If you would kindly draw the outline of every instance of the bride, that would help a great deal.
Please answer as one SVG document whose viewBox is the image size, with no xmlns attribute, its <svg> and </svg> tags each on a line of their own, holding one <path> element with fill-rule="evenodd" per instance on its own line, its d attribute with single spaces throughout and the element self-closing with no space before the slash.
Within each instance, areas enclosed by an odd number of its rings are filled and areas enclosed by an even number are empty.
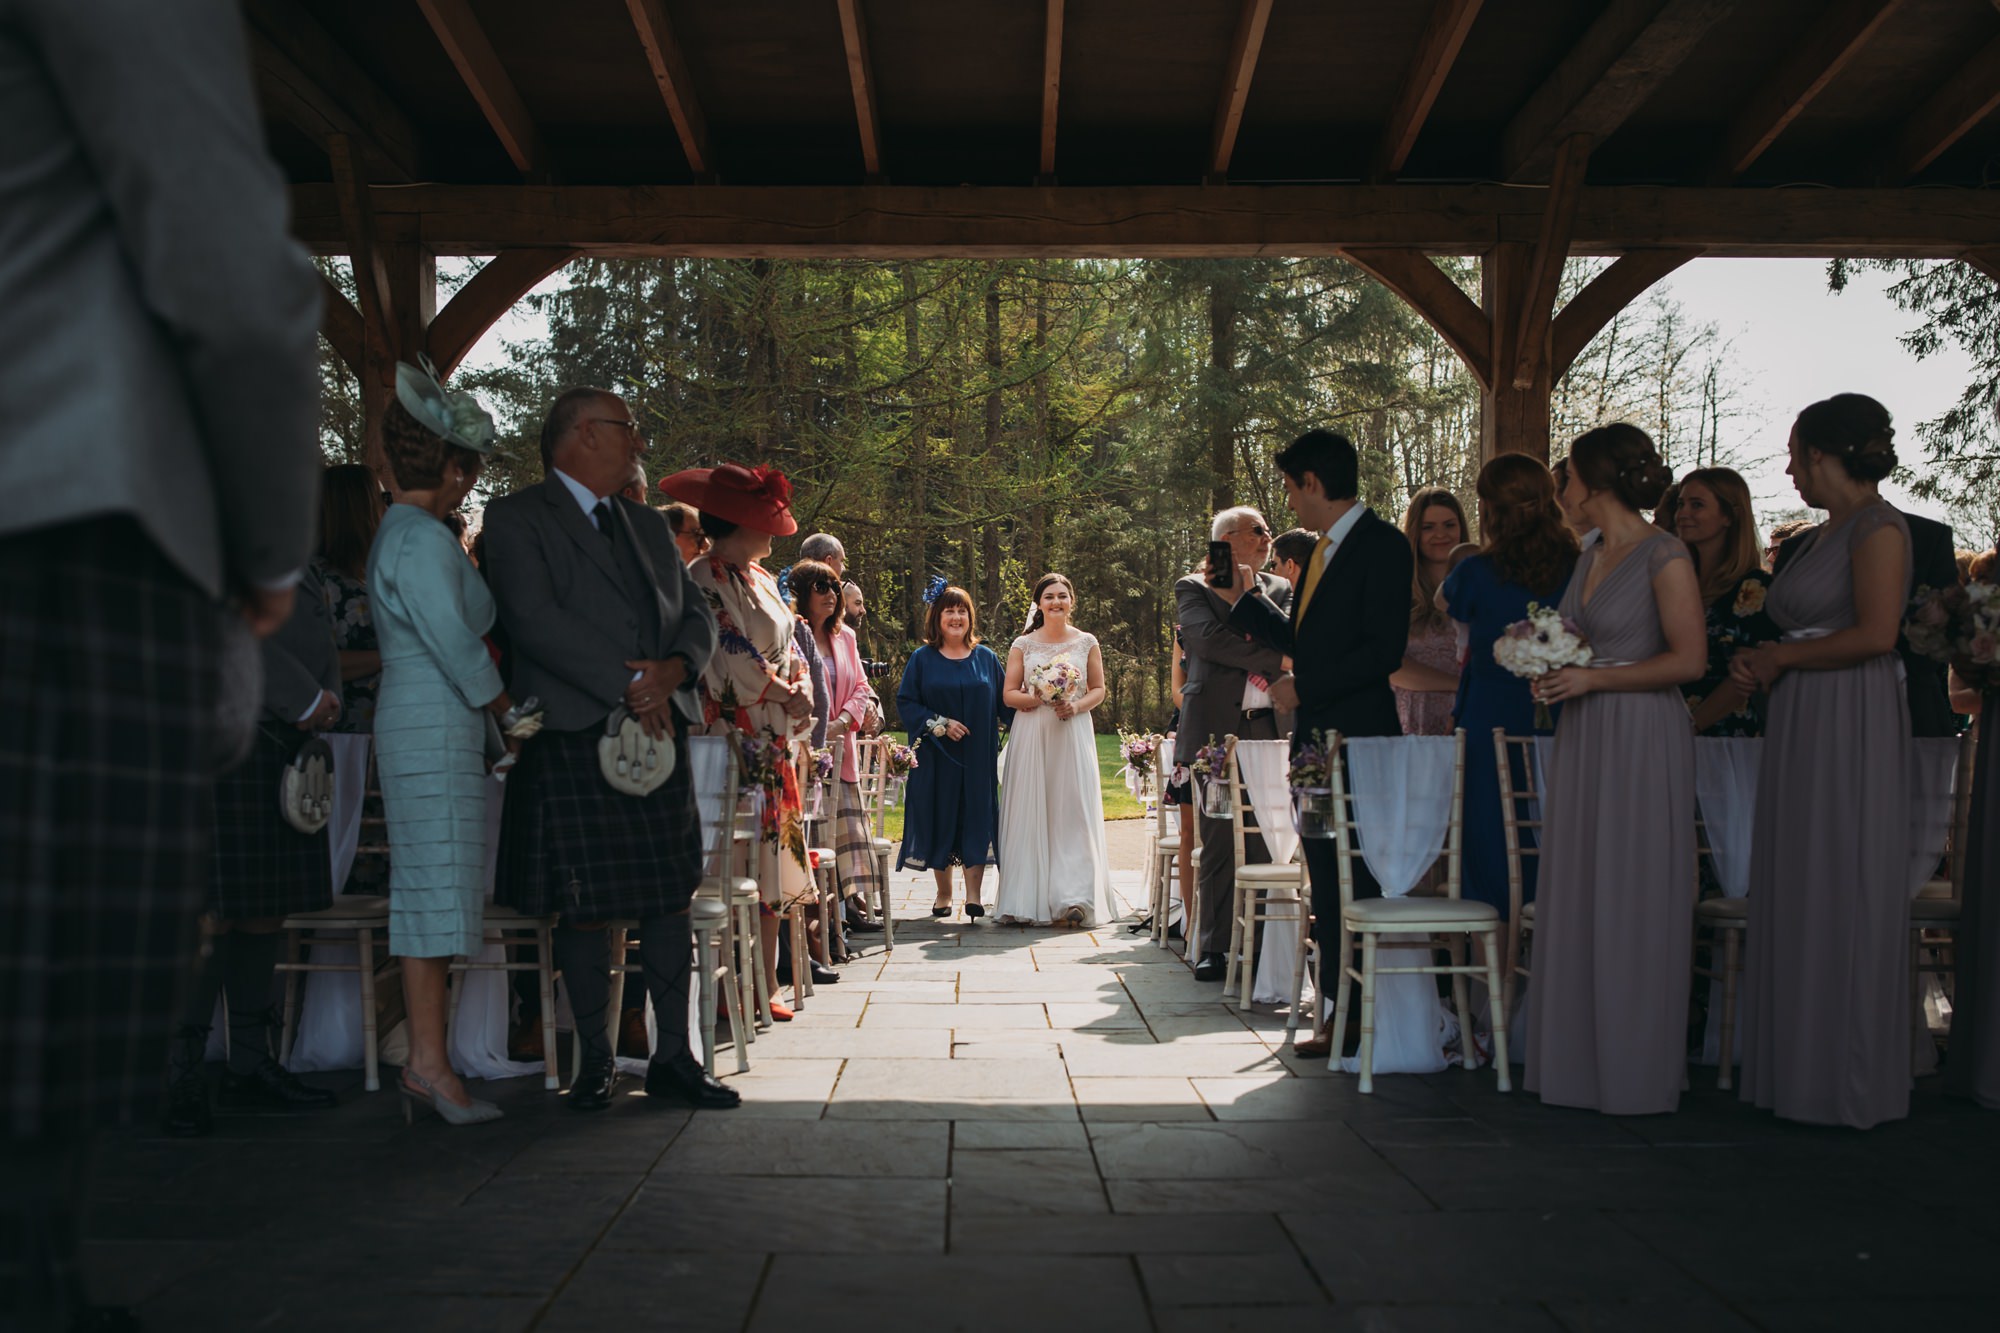
<svg viewBox="0 0 2000 1333">
<path fill-rule="evenodd" d="M 1024 635 L 1012 642 L 1002 700 L 1017 711 L 1004 757 L 998 832 L 998 853 L 1001 871 L 994 917 L 1001 922 L 1094 926 L 1111 920 L 1108 865 L 1095 737 L 1088 712 L 1106 696 L 1102 659 L 1096 638 L 1071 627 L 1075 593 L 1067 577 L 1048 573 L 1034 586 L 1034 610 Z"/>
</svg>

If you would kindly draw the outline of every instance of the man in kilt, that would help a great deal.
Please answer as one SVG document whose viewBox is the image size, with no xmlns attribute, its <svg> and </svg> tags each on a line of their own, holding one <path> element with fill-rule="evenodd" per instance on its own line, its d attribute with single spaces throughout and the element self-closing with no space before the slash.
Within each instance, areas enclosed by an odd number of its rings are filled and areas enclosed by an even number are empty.
<svg viewBox="0 0 2000 1333">
<path fill-rule="evenodd" d="M 269 632 L 289 614 L 292 575 L 307 561 L 315 507 L 317 277 L 286 234 L 284 185 L 265 154 L 238 11 L 231 5 L 163 5 L 136 0 L 11 0 L 0 31 L 0 398 L 0 920 L 0 1311 L 28 1328 L 129 1327 L 129 1315 L 87 1307 L 74 1260 L 81 1169 L 92 1130 L 156 1106 L 167 1035 L 184 985 L 206 879 L 225 593 L 235 596 L 252 631 Z"/>
<path fill-rule="evenodd" d="M 212 1127 L 204 1060 L 218 996 L 225 1002 L 228 1033 L 228 1066 L 219 1093 L 224 1106 L 284 1110 L 320 1109 L 337 1104 L 334 1092 L 305 1085 L 273 1059 L 271 1033 L 279 1019 L 271 1000 L 284 916 L 328 908 L 332 894 L 329 832 L 301 833 L 283 818 L 277 794 L 286 768 L 309 738 L 332 727 L 340 712 L 340 664 L 332 620 L 318 576 L 308 569 L 299 583 L 292 613 L 283 626 L 262 643 L 262 703 L 247 755 L 216 781 L 204 955 L 172 1042 L 164 1131 L 179 1138 L 206 1135 Z"/>
<path fill-rule="evenodd" d="M 497 897 L 522 911 L 563 916 L 554 936 L 554 961 L 565 980 L 585 1061 L 568 1097 L 572 1111 L 601 1110 L 610 1104 L 617 1084 L 610 1035 L 608 921 L 637 920 L 645 982 L 657 1018 L 658 1042 L 645 1085 L 656 1103 L 727 1108 L 741 1100 L 704 1070 L 686 1041 L 693 945 L 687 910 L 702 873 L 702 846 L 684 735 L 702 714 L 692 686 L 717 646 L 717 626 L 705 599 L 689 579 L 664 515 L 618 494 L 646 445 L 626 403 L 606 390 L 569 389 L 554 404 L 541 432 L 545 481 L 488 505 L 484 521 L 487 578 L 510 644 L 513 697 L 541 700 L 544 729 L 526 743 L 506 785 Z M 646 796 L 625 795 L 611 787 L 599 768 L 598 742 L 613 711 L 623 707 L 657 737 L 671 737 L 677 759 L 670 781 Z"/>
</svg>

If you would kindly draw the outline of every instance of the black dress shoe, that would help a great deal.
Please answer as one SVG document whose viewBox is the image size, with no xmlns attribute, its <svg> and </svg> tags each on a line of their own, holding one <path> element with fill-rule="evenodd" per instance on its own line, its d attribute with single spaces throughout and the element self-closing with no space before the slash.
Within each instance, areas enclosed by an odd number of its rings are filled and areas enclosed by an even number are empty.
<svg viewBox="0 0 2000 1333">
<path fill-rule="evenodd" d="M 699 1109 L 733 1109 L 741 1104 L 741 1093 L 722 1084 L 709 1074 L 689 1052 L 683 1052 L 669 1060 L 649 1062 L 646 1080 L 646 1091 L 649 1102 L 656 1101 L 662 1106 L 687 1106 Z"/>
<path fill-rule="evenodd" d="M 241 1074 L 232 1071 L 225 1074 L 220 1091 L 220 1100 L 223 1105 L 238 1109 L 286 1110 L 316 1110 L 332 1108 L 338 1104 L 338 1096 L 333 1091 L 309 1086 L 268 1056 L 264 1056 L 253 1073 Z"/>
<path fill-rule="evenodd" d="M 1193 970 L 1194 980 L 1202 982 L 1221 982 L 1226 976 L 1226 959 L 1222 953 L 1203 953 Z"/>
<path fill-rule="evenodd" d="M 880 920 L 868 919 L 858 919 L 849 921 L 846 926 L 847 931 L 858 933 L 879 933 L 884 929 Z"/>
<path fill-rule="evenodd" d="M 815 959 L 810 961 L 810 981 L 815 986 L 837 984 L 841 978 L 841 973 L 822 964 Z M 792 967 L 782 965 L 779 970 L 779 979 L 782 985 L 790 986 L 794 984 Z"/>
<path fill-rule="evenodd" d="M 573 1082 L 568 1095 L 568 1108 L 575 1112 L 591 1112 L 604 1110 L 612 1104 L 618 1078 L 615 1063 L 609 1059 L 587 1058 L 580 1072 Z"/>
<path fill-rule="evenodd" d="M 192 1070 L 179 1074 L 169 1084 L 161 1125 L 163 1132 L 172 1137 L 187 1138 L 208 1136 L 212 1131 L 213 1125 L 206 1077 L 199 1066 Z"/>
</svg>

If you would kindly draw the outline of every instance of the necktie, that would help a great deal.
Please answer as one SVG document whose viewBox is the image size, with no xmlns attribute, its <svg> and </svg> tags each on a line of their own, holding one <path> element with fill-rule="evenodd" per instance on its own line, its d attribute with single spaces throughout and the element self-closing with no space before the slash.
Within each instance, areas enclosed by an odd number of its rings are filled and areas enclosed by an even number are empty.
<svg viewBox="0 0 2000 1333">
<path fill-rule="evenodd" d="M 1316 545 L 1310 558 L 1310 562 L 1297 603 L 1297 621 L 1301 621 L 1324 572 L 1326 562 L 1323 557 L 1331 544 L 1329 537 L 1322 536 Z"/>
<path fill-rule="evenodd" d="M 601 535 L 609 540 L 613 537 L 612 514 L 607 500 L 600 500 L 592 511 L 592 517 Z"/>
</svg>

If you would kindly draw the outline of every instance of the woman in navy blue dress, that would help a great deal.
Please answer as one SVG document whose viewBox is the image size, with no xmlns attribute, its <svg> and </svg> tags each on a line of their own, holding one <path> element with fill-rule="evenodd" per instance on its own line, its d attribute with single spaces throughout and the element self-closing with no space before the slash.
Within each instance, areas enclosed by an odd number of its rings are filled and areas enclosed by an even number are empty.
<svg viewBox="0 0 2000 1333">
<path fill-rule="evenodd" d="M 1563 518 L 1550 472 L 1528 454 L 1505 454 L 1486 463 L 1478 479 L 1483 549 L 1467 559 L 1446 579 L 1441 594 L 1452 619 L 1468 627 L 1466 662 L 1455 706 L 1456 725 L 1465 732 L 1464 835 L 1461 896 L 1495 905 L 1505 918 L 1509 910 L 1509 889 L 1498 775 L 1491 732 L 1498 726 L 1511 736 L 1534 733 L 1534 705 L 1528 682 L 1505 671 L 1494 659 L 1493 646 L 1508 624 L 1525 618 L 1530 601 L 1552 607 L 1560 603 L 1578 556 L 1578 542 Z M 1523 863 L 1523 900 L 1533 901 L 1535 857 Z M 1526 782 L 1528 774 L 1516 773 L 1516 782 Z"/>
<path fill-rule="evenodd" d="M 933 916 L 948 916 L 952 899 L 951 866 L 963 866 L 966 889 L 966 915 L 973 920 L 985 915 L 980 896 L 985 867 L 997 863 L 999 728 L 1004 711 L 1000 701 L 1005 668 L 995 653 L 979 644 L 973 601 L 964 589 L 948 586 L 933 601 L 927 618 L 926 643 L 909 659 L 896 697 L 899 714 L 919 758 L 907 788 L 906 820 L 897 868 L 931 869 L 938 884 Z"/>
</svg>

